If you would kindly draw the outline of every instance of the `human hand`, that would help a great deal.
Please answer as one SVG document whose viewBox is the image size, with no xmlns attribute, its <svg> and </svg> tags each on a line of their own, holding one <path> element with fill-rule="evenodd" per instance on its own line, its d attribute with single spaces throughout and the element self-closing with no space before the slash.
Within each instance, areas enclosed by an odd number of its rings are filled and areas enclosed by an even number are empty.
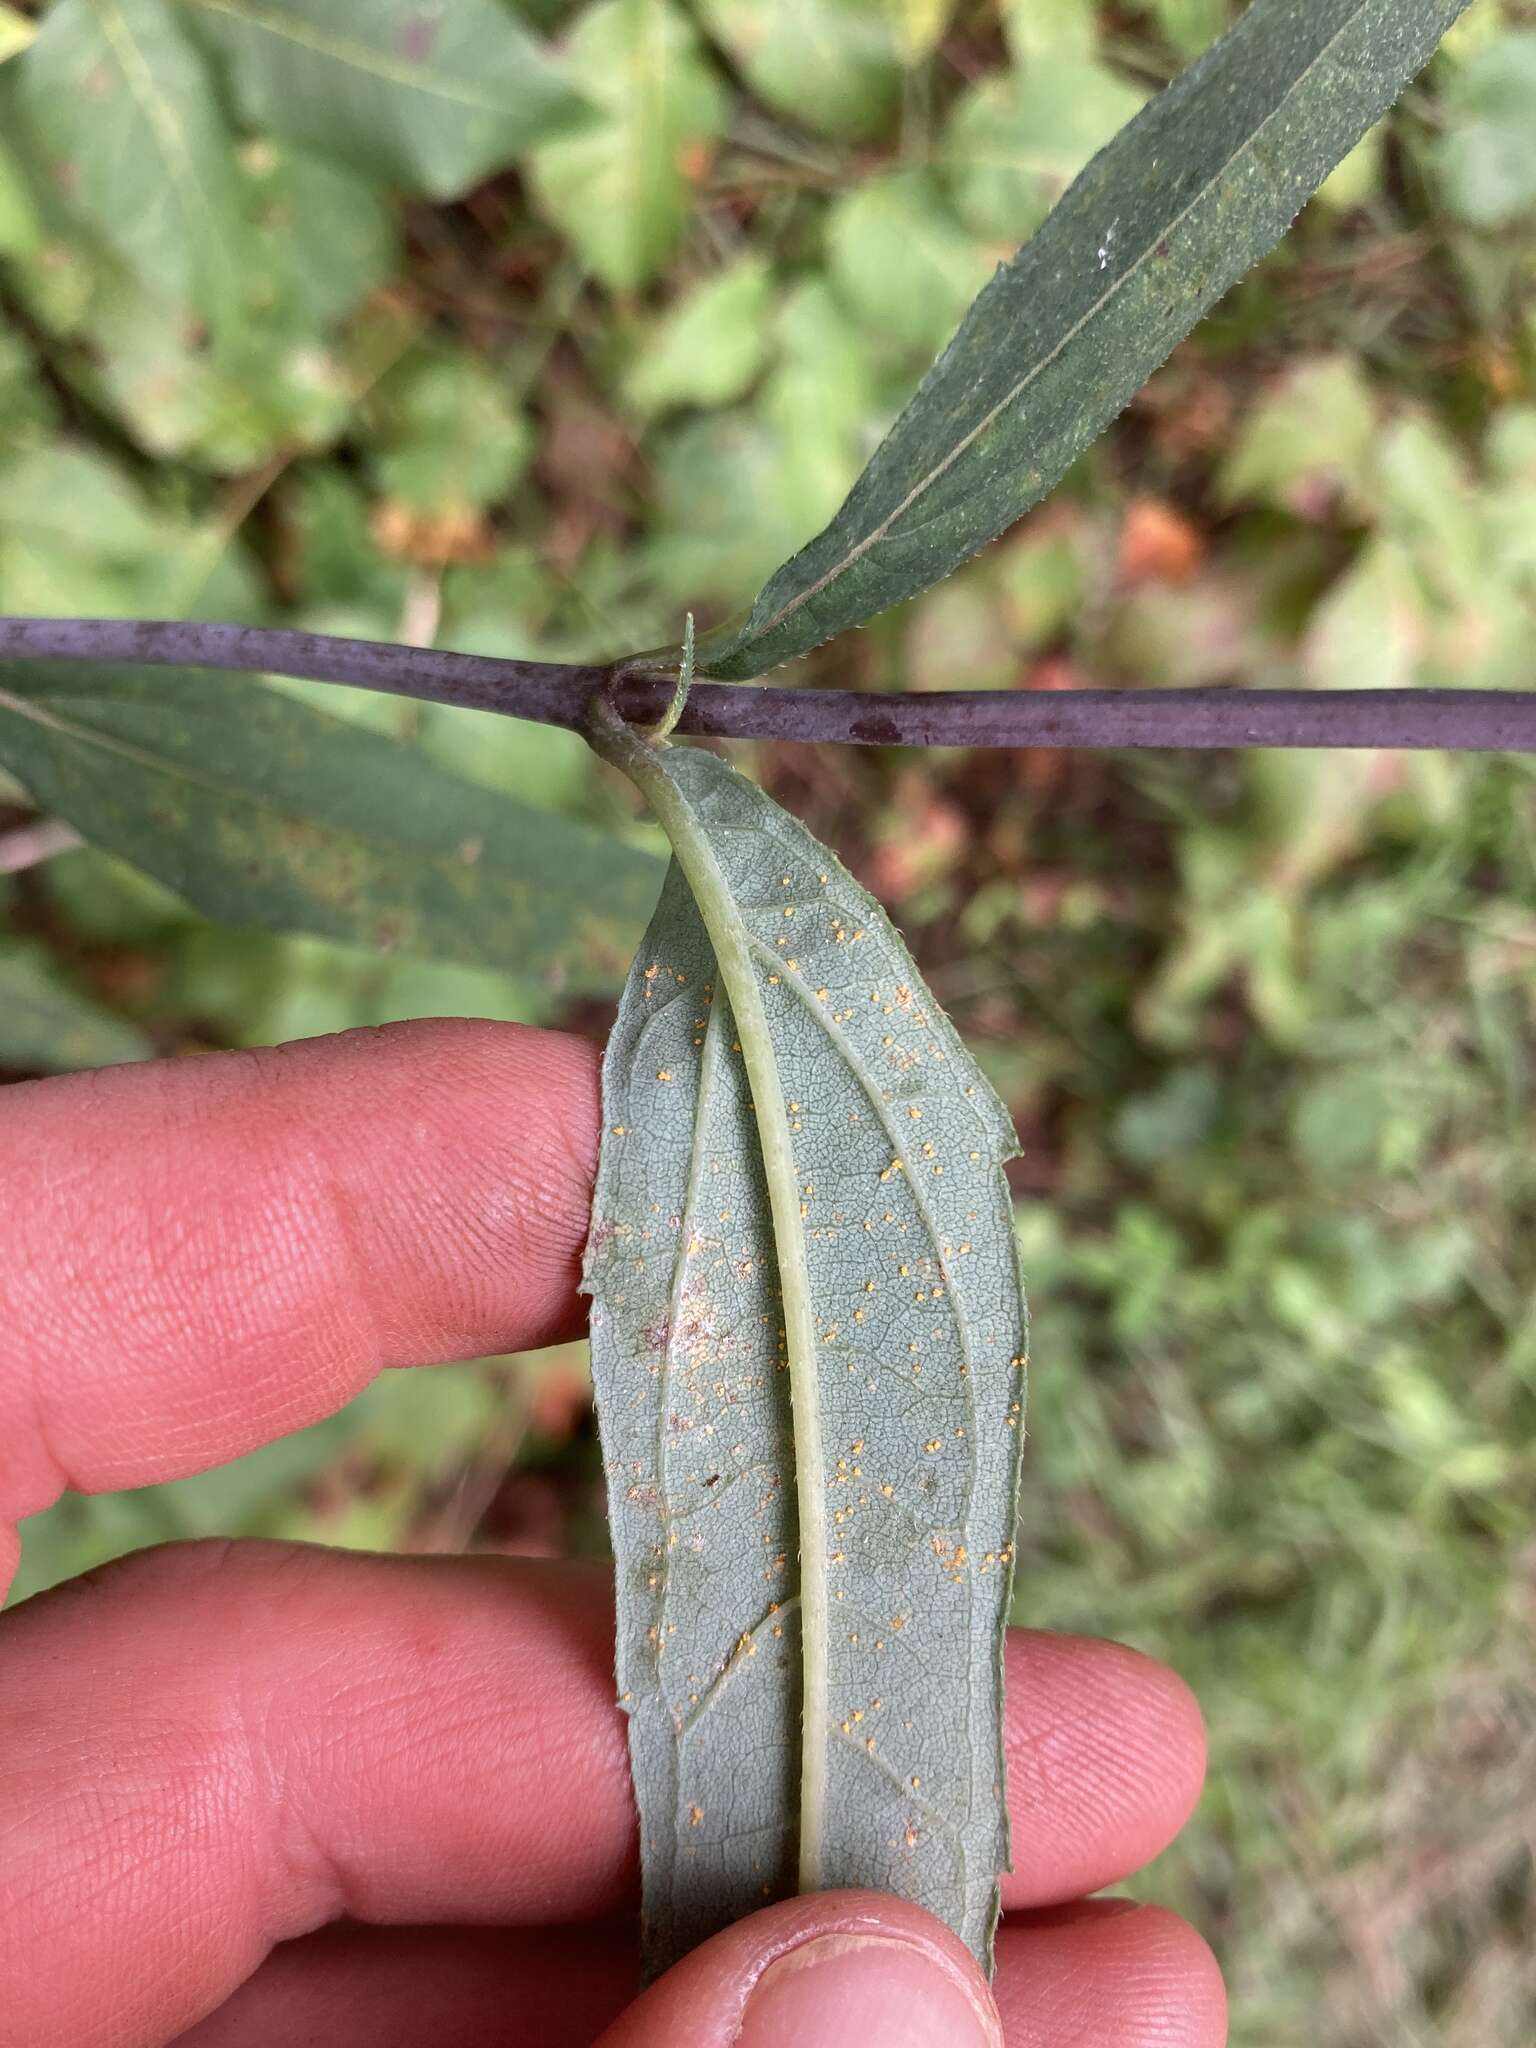
<svg viewBox="0 0 1536 2048">
<path fill-rule="evenodd" d="M 266 1542 L 209 1542 L 142 1551 L 0 1617 L 0 2048 L 243 2048 L 243 2044 L 577 2048 L 841 2045 L 1219 2048 L 1226 2034 L 1220 1976 L 1200 1937 L 1162 1910 L 1084 1897 L 1156 1855 L 1189 1815 L 1204 1772 L 1200 1713 L 1175 1675 L 1118 1645 L 1017 1631 L 1009 1642 L 1008 1764 L 1015 1853 L 992 2002 L 966 1951 L 927 1914 L 871 1892 L 790 1899 L 716 1936 L 634 2002 L 636 1845 L 623 1726 L 613 1695 L 611 1589 L 591 1567 L 488 1558 L 382 1558 Z M 335 1411 L 382 1369 L 547 1344 L 580 1329 L 577 1280 L 599 1129 L 596 1055 L 581 1040 L 511 1027 L 443 1022 L 23 1085 L 0 1096 L 0 1590 L 16 1568 L 15 1523 L 63 1491 L 134 1487 L 209 1468 Z"/>
</svg>

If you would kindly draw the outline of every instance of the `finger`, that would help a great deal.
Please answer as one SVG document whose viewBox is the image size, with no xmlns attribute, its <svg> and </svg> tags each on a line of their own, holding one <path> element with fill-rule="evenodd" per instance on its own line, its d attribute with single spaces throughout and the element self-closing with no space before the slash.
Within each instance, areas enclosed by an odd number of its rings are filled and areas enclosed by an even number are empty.
<svg viewBox="0 0 1536 2048">
<path fill-rule="evenodd" d="M 177 1546 L 140 1554 L 23 1606 L 5 1620 L 0 1672 L 0 1828 L 6 1832 L 10 1909 L 0 1920 L 0 1981 L 25 1984 L 25 2048 L 142 2037 L 105 2031 L 129 1981 L 147 1983 L 161 2037 L 213 2008 L 279 1942 L 344 1914 L 382 1922 L 555 1920 L 609 1910 L 633 1892 L 636 1832 L 622 1720 L 613 1698 L 611 1582 L 597 1569 L 505 1560 L 385 1559 L 275 1544 Z M 1010 1899 L 1061 1898 L 1083 1881 L 1112 1882 L 1163 1843 L 1199 1788 L 1200 1717 L 1173 1675 L 1115 1645 L 1025 1634 L 1010 1641 L 1009 1752 L 1025 1760 L 1010 1778 L 1018 1869 Z M 1036 1719 L 1051 1735 L 1033 1746 L 1027 1731 Z"/>
<path fill-rule="evenodd" d="M 271 2042 L 323 2041 L 327 2048 L 419 2048 L 427 2040 L 451 2040 L 457 2048 L 507 2048 L 510 2015 L 516 2015 L 516 2038 L 547 2048 L 586 2048 L 631 1998 L 638 1964 L 632 1928 L 618 1923 L 550 1930 L 376 1929 L 348 1924 L 285 1945 L 210 2018 L 178 2038 L 174 2048 L 267 2048 Z M 1195 1930 L 1161 1910 L 1117 1900 L 1090 1902 L 1000 1930 L 994 1995 L 1009 2048 L 1221 2048 L 1225 2038 L 1225 1997 L 1215 1960 Z M 601 2048 L 634 2048 L 617 2029 Z M 870 2048 L 886 2038 L 865 2027 Z"/>
<path fill-rule="evenodd" d="M 213 2009 L 281 1941 L 343 1916 L 387 1922 L 558 1921 L 618 1904 L 632 1894 L 635 1832 L 622 1721 L 613 1699 L 611 1594 L 599 1569 L 485 1559 L 385 1559 L 278 1544 L 210 1543 L 140 1553 L 22 1606 L 5 1620 L 0 1669 L 0 1836 L 5 1840 L 6 1910 L 0 1917 L 0 2048 L 104 2048 L 164 2040 Z"/>
<path fill-rule="evenodd" d="M 354 1033 L 265 1052 L 123 1068 L 22 1085 L 0 1100 L 0 1519 L 15 1520 L 50 1504 L 66 1485 L 87 1491 L 131 1487 L 209 1467 L 335 1411 L 382 1369 L 546 1343 L 578 1328 L 577 1266 L 586 1231 L 598 1128 L 597 1051 L 581 1039 L 505 1025 L 441 1021 Z"/>
<path fill-rule="evenodd" d="M 1189 1819 L 1204 1783 L 1206 1750 L 1203 1716 L 1190 1688 L 1170 1669 L 1115 1641 L 1018 1631 L 1010 1633 L 1005 1670 L 1007 1710 L 1005 1744 L 1014 1869 L 1003 1881 L 1004 1904 L 1009 1910 L 1053 1904 L 1120 1881 L 1161 1852 Z"/>
<path fill-rule="evenodd" d="M 541 1929 L 375 1928 L 346 1922 L 283 1945 L 213 2014 L 176 2038 L 173 2048 L 272 2048 L 272 2044 L 324 2043 L 326 2048 L 426 2048 L 429 2043 L 452 2043 L 454 2048 L 507 2048 L 516 2041 L 538 2048 L 587 2048 L 633 1997 L 640 1967 L 633 1920 L 588 1926 Z"/>
<path fill-rule="evenodd" d="M 964 1945 L 940 1921 L 906 1902 L 863 1890 L 815 1894 L 784 1901 L 727 1928 L 682 1959 L 635 2002 L 599 2039 L 598 2048 L 761 2048 L 846 2048 L 852 2042 L 900 2044 L 900 2048 L 1003 2048 L 1000 2024 L 985 1980 Z"/>
<path fill-rule="evenodd" d="M 996 1991 L 1008 2048 L 1170 2048 L 1222 2048 L 1228 2036 L 1226 1998 L 1219 1967 L 1205 1941 L 1186 1923 L 1166 1910 L 1122 1900 L 1086 1901 L 1002 1927 L 998 1936 Z"/>
</svg>

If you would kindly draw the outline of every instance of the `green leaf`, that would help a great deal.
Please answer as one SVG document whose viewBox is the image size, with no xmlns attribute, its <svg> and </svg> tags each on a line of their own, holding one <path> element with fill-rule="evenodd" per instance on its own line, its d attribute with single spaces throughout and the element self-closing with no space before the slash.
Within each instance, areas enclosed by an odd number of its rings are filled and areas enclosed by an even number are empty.
<svg viewBox="0 0 1536 2048">
<path fill-rule="evenodd" d="M 531 144 L 581 119 L 584 109 L 562 71 L 496 0 L 377 0 L 338 9 L 332 0 L 183 0 L 205 41 L 222 59 L 243 120 L 370 175 L 443 200 L 456 197 Z"/>
<path fill-rule="evenodd" d="M 635 931 L 655 900 L 660 864 L 595 831 L 460 780 L 406 747 L 316 711 L 271 688 L 180 670 L 114 669 L 72 664 L 0 663 L 0 756 L 44 808 L 169 886 L 211 918 L 319 934 L 383 949 L 496 966 L 560 988 L 607 989 L 617 984 Z"/>
<path fill-rule="evenodd" d="M 647 553 L 653 578 L 682 604 L 709 594 L 725 600 L 769 571 L 798 534 L 831 515 L 846 494 L 875 438 L 868 421 L 877 413 L 870 349 L 848 314 L 825 284 L 817 280 L 799 285 L 783 304 L 773 337 L 779 360 L 749 408 L 689 420 L 657 440 L 653 455 L 661 528 Z"/>
<path fill-rule="evenodd" d="M 50 182 L 145 285 L 183 305 L 195 306 L 221 333 L 232 327 L 238 293 L 244 224 L 233 153 L 205 65 L 167 0 L 61 0 L 45 15 L 36 39 L 18 64 L 20 110 Z"/>
<path fill-rule="evenodd" d="M 127 284 L 103 280 L 92 296 L 85 327 L 99 357 L 99 370 L 79 381 L 105 397 L 144 446 L 159 456 L 191 454 L 218 473 L 243 474 L 277 454 L 324 446 L 345 429 L 357 399 L 407 344 L 418 316 L 393 300 L 363 307 L 334 342 L 318 334 L 303 314 L 303 288 L 249 320 L 245 330 L 251 374 L 241 374 L 239 365 L 209 357 L 167 304 Z M 337 259 L 337 282 L 357 275 L 350 259 Z M 279 294 L 294 283 L 291 276 L 271 280 Z"/>
<path fill-rule="evenodd" d="M 269 326 L 287 331 L 272 335 L 273 345 L 303 333 L 306 341 L 344 316 L 367 293 L 385 282 L 398 259 L 396 224 L 386 195 L 375 184 L 330 161 L 276 145 L 265 137 L 242 150 L 240 166 L 254 229 L 256 256 L 246 293 Z"/>
<path fill-rule="evenodd" d="M 1444 98 L 1448 127 L 1435 152 L 1447 198 L 1456 214 L 1471 225 L 1486 228 L 1505 224 L 1536 208 L 1536 30 L 1514 30 L 1495 39 L 1453 73 Z"/>
<path fill-rule="evenodd" d="M 118 616 L 154 616 L 183 612 L 207 596 L 214 610 L 250 615 L 255 598 L 223 524 L 211 518 L 195 523 L 152 509 L 111 462 L 88 448 L 53 438 L 31 447 L 8 463 L 0 458 L 0 610 L 13 614 L 82 612 Z"/>
<path fill-rule="evenodd" d="M 1409 552 L 1393 539 L 1372 540 L 1313 610 L 1300 654 L 1305 679 L 1318 688 L 1401 688 L 1413 685 L 1428 635 L 1424 592 Z"/>
<path fill-rule="evenodd" d="M 660 530 L 647 549 L 648 568 L 655 581 L 679 603 L 709 595 L 728 605 L 733 594 L 768 572 L 807 522 L 793 498 L 794 471 L 758 408 L 742 409 L 687 419 L 658 436 L 652 450 L 655 509 Z"/>
<path fill-rule="evenodd" d="M 1146 8 L 1169 41 L 1182 56 L 1193 56 L 1218 36 L 1229 23 L 1233 9 L 1233 0 L 1149 0 Z"/>
<path fill-rule="evenodd" d="M 718 409 L 742 396 L 762 366 L 769 346 L 772 271 L 763 257 L 748 254 L 693 289 L 672 307 L 637 352 L 625 381 L 625 396 L 632 407 L 646 415 L 685 405 Z"/>
<path fill-rule="evenodd" d="M 19 12 L 15 7 L 0 0 L 0 63 L 7 61 L 29 47 L 36 37 L 37 25 L 33 20 Z"/>
<path fill-rule="evenodd" d="M 756 410 L 774 437 L 773 469 L 764 496 L 779 508 L 790 532 L 800 533 L 830 515 L 845 496 L 889 415 L 878 403 L 873 351 L 866 337 L 825 283 L 807 280 L 797 287 L 783 306 L 777 333 L 780 361 L 763 388 Z"/>
<path fill-rule="evenodd" d="M 140 1030 L 65 984 L 47 948 L 0 937 L 0 1066 L 23 1072 L 64 1072 L 149 1058 L 154 1047 Z"/>
<path fill-rule="evenodd" d="M 752 677 L 936 582 L 1037 502 L 1228 286 L 1276 242 L 1305 199 L 1423 63 L 1465 0 L 1256 0 L 1234 30 L 1140 114 L 1084 171 L 1037 234 L 987 286 L 829 527 L 771 578 L 746 615 L 701 642 L 700 668 L 728 680 Z"/>
<path fill-rule="evenodd" d="M 951 213 L 936 179 L 929 171 L 909 169 L 873 178 L 839 199 L 828 212 L 826 227 L 828 275 L 843 300 L 872 339 L 910 355 L 931 356 L 942 344 L 990 268 L 989 259 Z"/>
<path fill-rule="evenodd" d="M 767 106 L 810 129 L 838 138 L 863 140 L 881 132 L 895 110 L 900 93 L 902 24 L 895 8 L 876 0 L 705 0 L 701 11 L 707 28 L 740 67 L 752 89 Z"/>
<path fill-rule="evenodd" d="M 508 395 L 508 378 L 466 351 L 417 355 L 402 363 L 383 380 L 371 400 L 373 466 L 383 491 L 425 517 L 444 518 L 482 510 L 507 493 L 519 478 L 532 452 L 532 435 L 520 406 Z"/>
<path fill-rule="evenodd" d="M 1017 242 L 1036 228 L 1082 166 L 1138 111 L 1145 97 L 1101 65 L 1048 58 L 1019 73 L 1007 73 L 984 80 L 958 101 L 945 131 L 942 162 L 958 213 L 979 235 Z"/>
<path fill-rule="evenodd" d="M 1314 518 L 1326 511 L 1334 494 L 1343 492 L 1357 511 L 1367 503 L 1371 486 L 1373 450 L 1381 428 L 1380 408 L 1356 358 L 1342 355 L 1304 360 L 1293 365 L 1259 401 L 1250 407 L 1219 471 L 1218 491 L 1227 503 L 1256 498 Z"/>
<path fill-rule="evenodd" d="M 1008 1853 L 1001 1745 L 1001 1651 L 1008 1604 L 1023 1398 L 1024 1313 L 1002 1162 L 1016 1150 L 1011 1122 L 919 977 L 883 911 L 804 828 L 716 757 L 690 748 L 653 748 L 609 719 L 594 742 L 641 786 L 671 838 L 676 861 L 625 990 L 605 1061 L 603 1138 L 587 1265 L 594 1370 L 618 1577 L 618 1669 L 641 1819 L 646 1967 L 654 1973 L 722 1925 L 786 1891 L 869 1884 L 935 1910 L 985 1959 Z"/>
<path fill-rule="evenodd" d="M 1021 63 L 1042 58 L 1088 59 L 1093 55 L 1098 39 L 1098 8 L 1095 0 L 1003 0 L 1003 29 L 1011 51 Z"/>
<path fill-rule="evenodd" d="M 634 290 L 654 276 L 674 248 L 685 217 L 690 189 L 690 166 L 702 168 L 702 151 L 723 125 L 723 97 L 691 25 L 669 0 L 601 0 L 579 19 L 567 48 L 572 71 L 601 112 L 601 121 L 583 131 L 545 144 L 533 153 L 531 171 L 534 194 L 547 216 L 566 233 L 599 278 L 616 290 Z"/>
<path fill-rule="evenodd" d="M 0 139 L 0 256 L 29 257 L 37 254 L 41 241 L 41 227 L 27 186 L 14 157 Z"/>
</svg>

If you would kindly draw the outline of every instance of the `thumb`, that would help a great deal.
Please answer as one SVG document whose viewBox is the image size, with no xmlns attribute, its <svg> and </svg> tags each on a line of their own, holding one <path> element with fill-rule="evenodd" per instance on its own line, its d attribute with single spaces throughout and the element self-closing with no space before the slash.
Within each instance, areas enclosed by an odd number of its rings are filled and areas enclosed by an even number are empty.
<svg viewBox="0 0 1536 2048">
<path fill-rule="evenodd" d="M 965 1946 L 938 1919 L 905 1902 L 869 1891 L 844 1891 L 801 1896 L 766 1909 L 712 1937 L 655 1982 L 600 2038 L 595 2048 L 737 2048 L 1002 2048 L 1002 2032 L 986 1981 Z"/>
</svg>

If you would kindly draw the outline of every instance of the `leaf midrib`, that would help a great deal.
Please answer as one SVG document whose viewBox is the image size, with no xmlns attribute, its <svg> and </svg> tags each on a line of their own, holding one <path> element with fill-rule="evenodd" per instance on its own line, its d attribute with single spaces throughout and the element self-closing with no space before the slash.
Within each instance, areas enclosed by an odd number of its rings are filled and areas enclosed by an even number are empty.
<svg viewBox="0 0 1536 2048">
<path fill-rule="evenodd" d="M 865 1072 L 862 1061 L 824 1005 L 814 1000 L 800 974 L 782 975 L 783 961 L 760 937 L 748 930 L 744 931 L 750 949 L 781 976 L 781 984 L 794 991 L 806 1012 L 815 1018 L 848 1071 L 854 1075 L 876 1115 L 895 1157 L 903 1160 L 903 1172 L 921 1220 L 933 1246 L 967 1370 L 964 1381 L 969 1446 L 975 1447 L 976 1413 L 973 1373 L 978 1362 L 967 1317 L 942 1250 L 943 1240 L 918 1175 L 911 1171 L 905 1155 L 909 1149 L 879 1092 Z M 973 1501 L 975 1470 L 973 1459 L 967 1472 L 962 1520 L 968 1523 Z"/>
</svg>

